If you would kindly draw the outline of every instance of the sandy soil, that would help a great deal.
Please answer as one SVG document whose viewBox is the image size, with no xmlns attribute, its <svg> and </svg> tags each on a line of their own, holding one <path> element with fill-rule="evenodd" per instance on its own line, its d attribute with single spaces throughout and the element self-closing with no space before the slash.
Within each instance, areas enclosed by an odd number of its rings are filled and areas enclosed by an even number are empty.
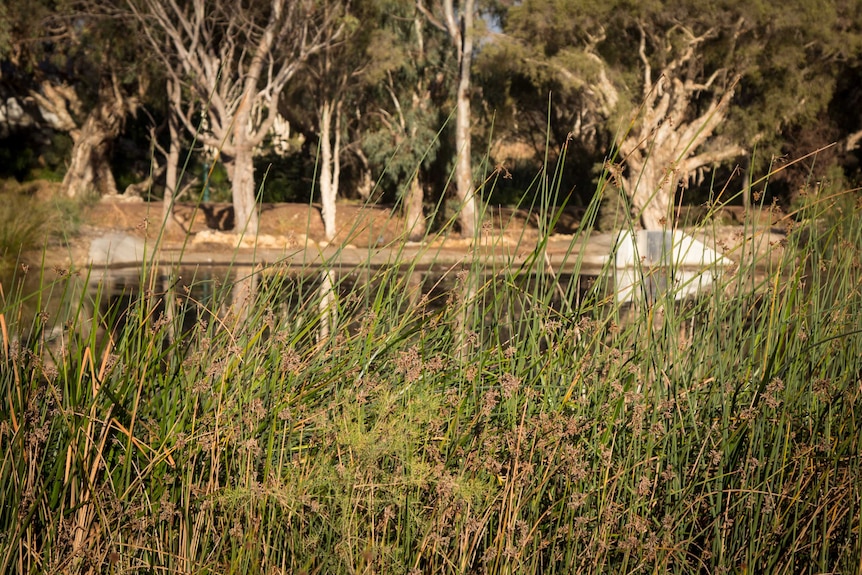
<svg viewBox="0 0 862 575">
<path fill-rule="evenodd" d="M 369 206 L 357 203 L 341 202 L 337 208 L 337 226 L 340 231 L 333 243 L 338 244 L 348 243 L 360 247 L 388 243 L 403 237 L 405 230 L 403 219 L 389 206 Z M 162 202 L 130 202 L 117 199 L 104 198 L 86 210 L 85 217 L 87 224 L 99 228 L 140 234 L 143 229 L 158 229 L 162 222 Z M 259 233 L 263 235 L 289 235 L 306 236 L 317 242 L 325 241 L 319 205 L 279 203 L 261 205 Z M 209 203 L 196 206 L 192 204 L 177 204 L 174 211 L 177 220 L 193 234 L 207 230 L 227 232 L 232 230 L 234 224 L 232 207 L 228 204 Z M 537 233 L 537 220 L 525 211 L 502 207 L 490 208 L 486 218 L 485 234 L 518 235 L 525 231 L 531 234 Z M 577 229 L 578 215 L 574 209 L 563 214 L 554 232 L 560 234 L 571 234 Z M 170 241 L 182 241 L 182 235 L 173 234 Z"/>
<path fill-rule="evenodd" d="M 103 198 L 82 210 L 81 223 L 63 237 L 50 242 L 45 264 L 57 268 L 83 268 L 90 262 L 90 246 L 94 239 L 114 233 L 137 237 L 154 243 L 158 237 L 164 250 L 182 251 L 198 261 L 221 257 L 238 249 L 270 250 L 274 254 L 290 250 L 320 255 L 326 243 L 318 205 L 303 204 L 265 204 L 261 206 L 258 237 L 239 237 L 231 232 L 233 225 L 233 211 L 230 204 L 177 204 L 173 213 L 180 225 L 163 234 L 163 207 L 161 202 L 129 201 L 120 196 Z M 404 220 L 391 207 L 339 202 L 337 213 L 339 233 L 325 251 L 331 251 L 337 246 L 355 247 L 357 253 L 363 253 L 362 248 L 374 248 L 376 252 L 386 252 L 389 247 L 400 249 L 406 237 Z M 525 211 L 508 208 L 491 208 L 485 217 L 479 249 L 490 245 L 489 256 L 511 259 L 510 247 L 517 246 L 517 252 L 530 251 L 539 237 L 537 217 Z M 547 246 L 547 251 L 564 253 L 571 249 L 572 234 L 577 231 L 580 215 L 576 209 L 562 214 Z M 446 252 L 453 261 L 477 249 L 471 240 L 460 239 L 450 226 L 447 234 L 430 234 L 426 243 Z M 722 226 L 718 236 L 733 244 L 738 243 L 742 228 L 738 225 Z M 769 245 L 781 240 L 769 223 L 763 221 L 761 230 L 769 236 L 764 244 Z M 334 250 L 337 258 L 349 256 L 351 250 Z M 597 257 L 605 256 L 609 247 L 595 246 L 601 253 Z M 55 191 L 45 188 L 35 192 L 37 196 Z M 41 252 L 32 258 L 35 264 L 44 256 Z"/>
<path fill-rule="evenodd" d="M 62 240 L 57 240 L 48 255 L 49 265 L 56 267 L 82 267 L 87 264 L 91 240 L 110 233 L 121 233 L 152 241 L 161 236 L 162 247 L 169 250 L 182 248 L 185 253 L 223 252 L 238 245 L 249 248 L 253 238 L 239 238 L 231 232 L 233 225 L 233 211 L 230 204 L 176 204 L 174 214 L 181 227 L 169 227 L 170 232 L 162 234 L 163 216 L 161 202 L 128 201 L 120 197 L 114 198 L 106 197 L 84 209 L 81 223 Z M 258 248 L 278 248 L 291 247 L 316 251 L 326 243 L 318 205 L 303 204 L 265 204 L 261 206 L 259 232 L 256 242 Z M 368 206 L 356 203 L 340 202 L 337 210 L 338 234 L 331 245 L 361 248 L 399 245 L 405 238 L 405 224 L 399 214 L 388 206 Z M 537 219 L 525 211 L 506 208 L 492 208 L 487 215 L 483 233 L 490 243 L 500 241 L 525 246 L 535 242 L 538 237 Z M 443 245 L 448 250 L 468 252 L 472 242 L 460 239 L 451 229 L 444 235 L 429 234 L 429 241 Z M 563 214 L 555 231 L 561 239 L 577 230 L 578 215 L 574 210 Z"/>
</svg>

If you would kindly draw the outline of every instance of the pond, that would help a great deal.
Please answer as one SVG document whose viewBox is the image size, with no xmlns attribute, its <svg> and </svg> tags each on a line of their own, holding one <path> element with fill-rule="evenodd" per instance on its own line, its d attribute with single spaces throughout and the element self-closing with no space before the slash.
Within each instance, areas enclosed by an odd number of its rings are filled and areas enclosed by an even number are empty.
<svg viewBox="0 0 862 575">
<path fill-rule="evenodd" d="M 287 255 L 257 251 L 251 253 L 192 252 L 174 255 L 181 263 L 153 265 L 138 263 L 146 253 L 144 244 L 125 236 L 107 237 L 91 245 L 91 260 L 100 262 L 85 272 L 71 274 L 63 270 L 21 270 L 14 279 L 5 281 L 1 311 L 11 332 L 26 340 L 36 336 L 59 342 L 72 332 L 84 339 L 120 333 L 135 306 L 142 303 L 146 316 L 137 321 L 170 321 L 172 337 L 180 336 L 197 325 L 268 312 L 296 329 L 317 333 L 317 341 L 327 338 L 336 326 L 355 331 L 368 311 L 385 311 L 388 317 L 408 317 L 420 323 L 459 314 L 455 329 L 464 329 L 466 319 L 499 342 L 512 339 L 536 318 L 577 319 L 581 314 L 600 315 L 622 311 L 641 301 L 652 305 L 670 291 L 672 299 L 697 299 L 729 262 L 690 237 L 675 231 L 592 235 L 581 244 L 570 239 L 543 252 L 519 253 L 481 245 L 468 251 L 417 248 L 372 252 L 327 247 L 314 252 L 300 250 Z M 9 302 L 21 302 L 13 312 Z"/>
<path fill-rule="evenodd" d="M 471 270 L 470 266 L 427 266 L 423 269 L 401 266 L 363 266 L 334 268 L 197 264 L 192 266 L 93 268 L 87 273 L 70 274 L 62 270 L 44 270 L 5 282 L 16 294 L 6 293 L 6 316 L 10 331 L 24 339 L 39 337 L 55 347 L 73 333 L 84 341 L 103 341 L 108 334 L 118 335 L 128 321 L 171 322 L 171 337 L 180 337 L 199 324 L 240 320 L 252 313 L 270 313 L 297 330 L 308 330 L 324 338 L 337 323 L 350 331 L 358 330 L 363 317 L 371 310 L 411 318 L 419 322 L 436 320 L 456 309 L 477 318 L 500 341 L 510 340 L 521 328 L 522 323 L 536 316 L 574 316 L 588 301 L 590 306 L 605 298 L 612 283 L 598 275 L 559 274 L 520 270 L 490 271 L 486 269 Z M 13 313 L 10 304 L 17 297 L 22 304 Z M 507 310 L 501 322 L 499 309 Z M 495 312 L 484 317 L 486 308 Z"/>
</svg>

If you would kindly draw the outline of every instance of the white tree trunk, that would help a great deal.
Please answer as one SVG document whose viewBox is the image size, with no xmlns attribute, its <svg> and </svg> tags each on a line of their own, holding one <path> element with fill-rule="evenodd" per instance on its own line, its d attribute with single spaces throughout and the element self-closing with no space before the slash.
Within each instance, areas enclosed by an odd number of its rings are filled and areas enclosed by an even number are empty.
<svg viewBox="0 0 862 575">
<path fill-rule="evenodd" d="M 232 168 L 228 171 L 231 173 L 232 197 L 234 208 L 234 232 L 248 236 L 256 236 L 258 232 L 258 217 L 255 198 L 255 186 L 253 156 L 253 147 L 246 145 L 235 145 L 235 155 L 232 159 Z"/>
<path fill-rule="evenodd" d="M 675 122 L 673 118 L 663 123 L 659 129 L 650 131 L 649 138 L 643 134 L 644 130 L 630 136 L 620 144 L 620 151 L 625 160 L 627 173 L 623 181 L 624 190 L 631 199 L 635 211 L 634 215 L 645 229 L 659 229 L 673 226 L 673 209 L 676 193 L 682 181 L 698 169 L 716 164 L 742 155 L 745 151 L 735 144 L 715 144 L 710 150 L 699 153 L 695 153 L 714 132 L 717 126 L 726 115 L 726 103 L 730 98 L 732 90 L 713 104 L 707 113 L 689 122 Z"/>
<path fill-rule="evenodd" d="M 360 173 L 361 171 L 360 182 L 357 187 L 357 192 L 364 202 L 372 202 L 372 193 L 375 187 L 375 183 L 372 178 L 371 171 L 367 158 L 361 149 L 357 149 L 355 153 L 361 164 Z"/>
<path fill-rule="evenodd" d="M 456 191 L 460 204 L 459 221 L 462 237 L 474 237 L 476 232 L 478 211 L 472 176 L 471 149 L 471 109 L 470 96 L 474 0 L 466 0 L 463 9 L 463 21 L 455 40 L 460 39 L 459 62 L 459 80 L 456 97 L 456 110 L 455 143 L 457 153 L 455 178 L 456 182 Z M 447 0 L 448 10 L 451 10 L 451 0 Z M 453 32 L 450 25 L 450 35 Z"/>
<path fill-rule="evenodd" d="M 741 147 L 731 143 L 716 141 L 713 137 L 716 129 L 726 117 L 728 105 L 734 93 L 735 81 L 731 81 L 724 90 L 712 88 L 718 72 L 705 82 L 696 82 L 692 69 L 688 64 L 695 56 L 699 39 L 690 34 L 692 40 L 682 54 L 665 65 L 654 82 L 646 49 L 646 34 L 643 30 L 639 52 L 644 72 L 643 98 L 636 127 L 631 129 L 619 143 L 620 156 L 624 159 L 626 170 L 623 186 L 635 209 L 635 216 L 645 229 L 659 229 L 673 226 L 673 206 L 679 185 L 698 170 L 739 156 L 745 152 Z"/>
<path fill-rule="evenodd" d="M 336 105 L 328 101 L 323 101 L 320 110 L 320 161 L 319 184 L 322 208 L 321 212 L 326 240 L 331 242 L 337 233 L 336 214 L 336 201 L 338 192 L 340 173 L 340 160 L 339 156 L 340 138 L 338 127 L 339 113 Z"/>
<path fill-rule="evenodd" d="M 477 216 L 476 201 L 472 178 L 471 147 L 470 137 L 471 115 L 469 96 L 466 89 L 462 89 L 459 85 L 456 118 L 456 147 L 457 151 L 456 168 L 456 191 L 460 204 L 459 222 L 462 236 L 471 238 L 475 235 L 477 223 Z"/>
<path fill-rule="evenodd" d="M 179 177 L 180 148 L 181 144 L 180 138 L 181 128 L 176 110 L 181 102 L 181 87 L 178 83 L 169 81 L 168 90 L 171 102 L 171 106 L 168 110 L 169 117 L 168 121 L 170 142 L 166 160 L 166 175 L 165 190 L 163 198 L 163 208 L 162 221 L 166 231 L 173 231 L 179 229 L 179 224 L 173 216 L 173 210 L 175 198 L 178 191 Z"/>
<path fill-rule="evenodd" d="M 256 236 L 258 232 L 258 217 L 256 207 L 256 192 L 253 161 L 255 144 L 252 140 L 252 128 L 250 124 L 250 102 L 253 91 L 247 90 L 248 97 L 242 100 L 236 112 L 231 135 L 232 167 L 228 171 L 231 181 L 234 212 L 234 232 L 248 236 Z M 254 64 L 249 74 L 259 74 Z"/>
<path fill-rule="evenodd" d="M 163 225 L 167 231 L 179 230 L 179 222 L 174 218 L 173 209 L 177 190 L 180 153 L 180 148 L 179 135 L 173 126 L 170 130 L 171 133 L 168 154 L 166 160 L 166 176 L 165 189 L 163 197 L 163 202 L 162 219 Z"/>
<path fill-rule="evenodd" d="M 236 232 L 255 235 L 258 231 L 258 217 L 255 205 L 257 190 L 254 179 L 253 150 L 262 143 L 278 118 L 278 104 L 282 91 L 308 58 L 338 40 L 345 24 L 332 18 L 319 18 L 313 13 L 318 7 L 313 3 L 282 0 L 269 0 L 269 11 L 263 12 L 263 2 L 237 3 L 196 0 L 192 2 L 165 2 L 161 0 L 142 0 L 127 3 L 154 49 L 171 81 L 187 87 L 192 97 L 173 102 L 172 106 L 186 130 L 207 148 L 218 151 L 223 157 L 232 185 Z M 201 112 L 208 123 L 202 131 L 200 120 Z"/>
<path fill-rule="evenodd" d="M 628 162 L 629 173 L 624 182 L 625 191 L 629 196 L 640 224 L 645 229 L 660 229 L 671 226 L 672 220 L 672 206 L 678 182 L 673 169 L 676 158 L 659 155 L 660 146 L 656 145 L 652 150 L 650 156 L 644 161 L 636 161 L 632 157 Z"/>
<path fill-rule="evenodd" d="M 321 284 L 319 288 L 319 299 L 318 308 L 320 315 L 318 330 L 318 344 L 323 345 L 328 341 L 337 323 L 337 313 L 334 276 L 332 270 L 327 268 L 321 271 Z"/>
</svg>

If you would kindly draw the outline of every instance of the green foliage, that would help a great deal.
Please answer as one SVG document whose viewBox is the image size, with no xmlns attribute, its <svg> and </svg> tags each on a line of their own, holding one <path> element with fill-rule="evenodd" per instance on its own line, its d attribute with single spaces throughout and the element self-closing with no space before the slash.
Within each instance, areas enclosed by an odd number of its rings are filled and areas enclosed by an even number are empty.
<svg viewBox="0 0 862 575">
<path fill-rule="evenodd" d="M 385 183 L 396 186 L 413 177 L 417 167 L 428 168 L 433 162 L 440 147 L 439 131 L 434 128 L 434 122 L 438 117 L 438 111 L 419 107 L 406 110 L 404 117 L 411 131 L 407 133 L 397 130 L 393 133 L 391 127 L 385 127 L 375 131 L 367 131 L 363 139 L 363 146 L 372 165 L 380 167 Z"/>
<path fill-rule="evenodd" d="M 281 156 L 274 154 L 265 154 L 255 158 L 255 169 L 258 179 L 262 179 L 262 202 L 292 202 L 305 203 L 309 201 L 308 192 L 310 175 L 306 174 L 305 159 L 301 154 L 295 153 L 287 156 Z"/>
<path fill-rule="evenodd" d="M 388 74 L 403 67 L 409 56 L 406 49 L 406 45 L 402 38 L 398 37 L 391 29 L 379 28 L 371 32 L 366 52 L 369 59 L 369 65 L 364 74 L 364 81 L 370 86 L 379 84 L 387 79 Z"/>
<path fill-rule="evenodd" d="M 11 20 L 8 14 L 8 9 L 5 3 L 0 6 L 0 59 L 5 59 L 11 47 Z"/>
<path fill-rule="evenodd" d="M 813 149 L 788 147 L 787 135 L 802 130 L 816 130 L 836 92 L 836 81 L 847 63 L 859 57 L 862 16 L 858 2 L 800 0 L 783 5 L 722 0 L 707 2 L 632 2 L 625 0 L 598 3 L 572 0 L 518 2 L 501 13 L 502 34 L 482 49 L 477 63 L 482 73 L 483 96 L 495 109 L 495 131 L 528 139 L 537 122 L 527 123 L 530 114 L 552 118 L 550 135 L 552 147 L 559 148 L 572 137 L 589 157 L 582 176 L 591 162 L 601 162 L 610 140 L 623 133 L 644 102 L 643 86 L 647 64 L 654 83 L 668 65 L 685 54 L 695 36 L 694 59 L 671 70 L 664 90 L 673 91 L 675 81 L 703 85 L 687 113 L 690 118 L 702 113 L 713 94 L 722 95 L 739 75 L 728 119 L 716 133 L 723 142 L 735 142 L 749 150 L 756 145 L 762 159 L 788 152 L 795 158 Z M 752 166 L 757 170 L 767 170 L 766 164 Z"/>
<path fill-rule="evenodd" d="M 446 64 L 449 47 L 444 34 L 426 22 L 413 3 L 399 0 L 382 3 L 379 17 L 371 28 L 364 50 L 368 63 L 361 78 L 367 117 L 355 126 L 363 152 L 367 157 L 375 179 L 383 189 L 399 195 L 406 191 L 408 182 L 419 172 L 423 180 L 428 180 L 428 172 L 441 151 L 439 134 L 448 114 L 445 108 L 451 90 L 445 79 L 450 70 Z"/>
</svg>

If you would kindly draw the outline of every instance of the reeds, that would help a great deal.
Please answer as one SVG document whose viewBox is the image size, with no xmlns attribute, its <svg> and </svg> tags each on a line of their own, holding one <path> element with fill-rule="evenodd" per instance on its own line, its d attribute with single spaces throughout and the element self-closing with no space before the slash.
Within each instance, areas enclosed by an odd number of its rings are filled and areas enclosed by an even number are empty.
<svg viewBox="0 0 862 575">
<path fill-rule="evenodd" d="M 478 255 L 462 269 L 424 275 L 404 259 L 385 269 L 326 270 L 334 288 L 320 290 L 320 269 L 236 270 L 217 283 L 144 273 L 138 287 L 112 304 L 105 293 L 73 289 L 75 279 L 45 271 L 36 295 L 5 285 L 0 302 L 0 534 L 0 572 L 47 573 L 764 573 L 862 572 L 860 434 L 862 399 L 862 234 L 859 203 L 823 194 L 813 199 L 788 233 L 782 261 L 767 268 L 745 257 L 710 295 L 680 304 L 670 295 L 649 306 L 618 305 L 601 282 L 583 294 L 547 265 L 543 252 L 556 213 L 536 207 L 547 232 L 523 267 L 499 267 Z M 551 173 L 526 194 L 549 206 L 556 187 Z M 589 236 L 604 187 L 602 183 L 580 233 Z M 234 286 L 251 278 L 248 299 L 237 307 Z M 577 240 L 570 258 L 578 268 Z"/>
</svg>

